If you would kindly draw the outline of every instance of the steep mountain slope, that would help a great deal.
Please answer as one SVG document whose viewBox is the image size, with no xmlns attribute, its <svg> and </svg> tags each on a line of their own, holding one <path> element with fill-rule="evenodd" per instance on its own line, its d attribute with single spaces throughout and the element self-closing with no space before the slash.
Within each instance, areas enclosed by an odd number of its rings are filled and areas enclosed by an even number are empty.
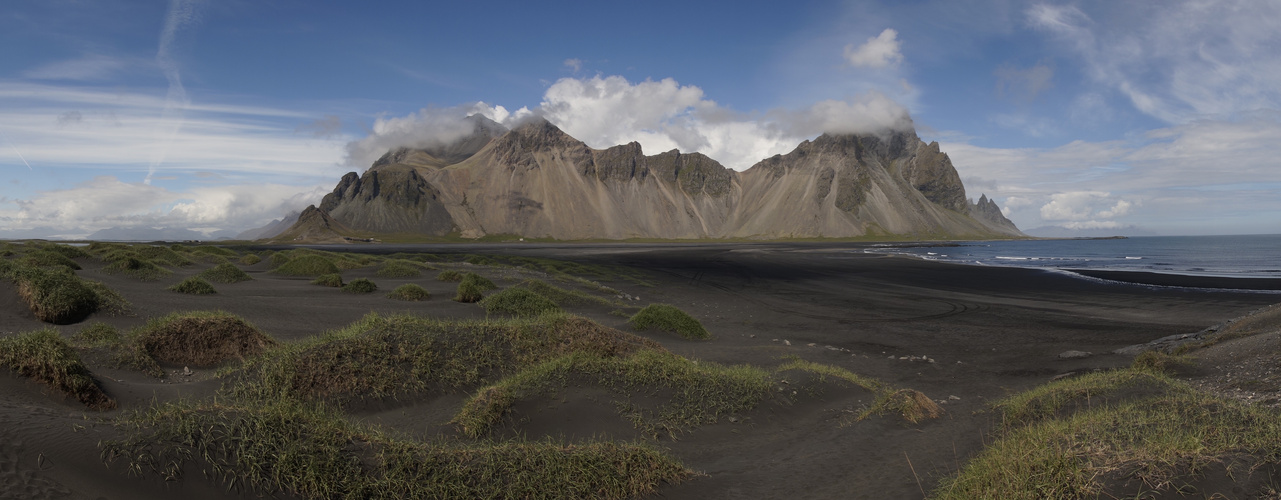
<svg viewBox="0 0 1281 500">
<path fill-rule="evenodd" d="M 412 233 L 438 236 L 459 232 L 465 237 L 504 234 L 562 239 L 851 237 L 872 234 L 905 234 L 964 237 L 1021 236 L 990 199 L 970 204 L 957 173 L 937 143 L 926 144 L 911 131 L 869 135 L 824 135 L 801 144 L 792 152 L 766 159 L 744 172 L 734 172 L 702 154 L 670 151 L 646 157 L 637 142 L 596 151 L 540 118 L 509 131 L 484 118 L 473 118 L 474 133 L 445 146 L 427 149 L 400 149 L 386 153 L 365 174 L 348 173 L 317 208 L 343 227 L 362 233 Z"/>
<path fill-rule="evenodd" d="M 343 243 L 348 241 L 347 236 L 353 233 L 352 229 L 333 219 L 325 211 L 318 209 L 314 205 L 308 207 L 301 213 L 293 226 L 269 240 L 270 242 L 291 244 L 302 243 Z"/>
</svg>

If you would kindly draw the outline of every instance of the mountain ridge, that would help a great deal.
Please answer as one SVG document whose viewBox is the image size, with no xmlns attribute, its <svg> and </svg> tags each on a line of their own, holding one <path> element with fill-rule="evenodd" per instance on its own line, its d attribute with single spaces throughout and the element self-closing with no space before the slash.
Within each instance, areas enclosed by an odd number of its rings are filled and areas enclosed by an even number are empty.
<svg viewBox="0 0 1281 500">
<path fill-rule="evenodd" d="M 509 130 L 482 117 L 471 117 L 474 133 L 450 143 L 430 148 L 398 148 L 387 152 L 362 174 L 347 173 L 315 209 L 330 216 L 343 230 L 361 234 L 407 233 L 435 237 L 458 234 L 471 239 L 494 233 L 563 240 L 608 239 L 838 238 L 874 235 L 932 235 L 956 237 L 1024 237 L 985 194 L 977 204 L 968 200 L 958 174 L 937 143 L 923 143 L 912 130 L 867 134 L 826 134 L 801 143 L 789 153 L 770 157 L 739 173 L 704 155 L 673 150 L 647 156 L 636 142 L 595 150 L 540 117 Z"/>
</svg>

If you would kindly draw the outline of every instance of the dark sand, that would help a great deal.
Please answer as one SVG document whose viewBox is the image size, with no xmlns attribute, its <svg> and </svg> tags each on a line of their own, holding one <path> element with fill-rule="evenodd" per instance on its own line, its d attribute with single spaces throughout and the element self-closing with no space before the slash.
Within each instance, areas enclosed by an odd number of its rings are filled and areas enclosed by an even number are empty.
<svg viewBox="0 0 1281 500">
<path fill-rule="evenodd" d="M 463 253 L 502 253 L 631 266 L 645 270 L 658 285 L 648 288 L 621 281 L 603 283 L 640 298 L 636 305 L 666 301 L 698 317 L 715 337 L 707 342 L 682 341 L 663 334 L 644 333 L 679 354 L 706 361 L 776 367 L 786 354 L 838 366 L 899 386 L 916 389 L 944 403 L 944 417 L 913 426 L 898 418 L 880 417 L 842 427 L 839 421 L 871 398 L 867 391 L 840 389 L 805 395 L 789 406 L 769 402 L 741 417 L 654 442 L 706 476 L 661 490 L 663 498 L 919 498 L 988 443 L 993 415 L 984 411 L 991 400 L 1041 384 L 1062 373 L 1128 365 L 1131 359 L 1109 351 L 1173 334 L 1195 332 L 1281 300 L 1280 294 L 1160 287 L 1083 279 L 1067 274 L 1024 269 L 965 266 L 862 253 L 861 246 L 837 244 L 655 245 L 529 245 L 388 246 L 334 246 L 339 251 Z M 210 370 L 162 381 L 110 367 L 104 360 L 86 359 L 108 393 L 119 401 L 121 409 L 98 414 L 11 374 L 0 378 L 0 498 L 255 498 L 253 493 L 231 494 L 193 471 L 182 483 L 129 477 L 119 466 L 104 467 L 96 443 L 116 434 L 99 419 L 182 396 L 205 397 L 218 388 Z M 444 317 L 484 317 L 479 306 L 450 302 L 455 284 L 435 281 L 431 271 L 416 279 L 378 279 L 371 268 L 343 272 L 345 280 L 368 276 L 380 285 L 380 294 L 354 295 L 266 273 L 266 263 L 244 267 L 256 281 L 216 285 L 219 295 L 203 297 L 172 293 L 163 289 L 212 265 L 199 263 L 156 283 L 103 274 L 97 262 L 83 258 L 81 276 L 106 282 L 133 303 L 137 317 L 92 316 L 81 324 L 56 327 L 68 337 L 95 320 L 127 329 L 173 311 L 219 309 L 239 314 L 279 340 L 298 339 L 345 326 L 370 311 L 418 313 Z M 532 438 L 544 433 L 568 438 L 635 437 L 627 424 L 598 408 L 572 403 L 553 408 L 525 408 L 530 418 L 519 431 Z M 445 423 L 463 395 L 358 408 L 356 417 L 426 438 L 449 431 Z M 0 334 L 9 335 L 45 327 L 28 312 L 9 282 L 0 282 Z M 435 298 L 423 303 L 398 302 L 384 297 L 396 285 L 412 282 L 426 287 Z M 570 309 L 606 325 L 626 330 L 625 320 L 602 308 Z M 1208 286 L 1204 280 L 1162 276 L 1162 285 Z M 1083 359 L 1059 359 L 1058 354 L 1072 349 L 1095 354 Z M 1227 288 L 1276 287 L 1276 283 L 1254 282 Z"/>
</svg>

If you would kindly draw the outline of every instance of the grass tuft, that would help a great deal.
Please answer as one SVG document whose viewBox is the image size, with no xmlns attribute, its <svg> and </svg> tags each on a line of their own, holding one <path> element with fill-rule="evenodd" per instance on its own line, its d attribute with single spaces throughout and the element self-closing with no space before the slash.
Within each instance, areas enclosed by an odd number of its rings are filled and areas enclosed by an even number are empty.
<svg viewBox="0 0 1281 500">
<path fill-rule="evenodd" d="M 411 301 L 420 301 L 429 300 L 431 297 L 430 293 L 419 285 L 410 283 L 401 285 L 395 288 L 387 297 L 398 300 Z"/>
<path fill-rule="evenodd" d="M 562 309 L 553 301 L 528 289 L 522 288 L 510 288 L 491 295 L 480 300 L 479 304 L 490 314 L 508 314 L 518 316 L 535 316 L 549 312 L 558 312 Z"/>
<path fill-rule="evenodd" d="M 628 322 L 634 329 L 643 330 L 652 327 L 662 330 L 675 333 L 687 339 L 709 339 L 711 335 L 698 320 L 676 307 L 668 304 L 650 304 L 631 317 Z"/>
<path fill-rule="evenodd" d="M 341 271 L 335 264 L 325 257 L 318 255 L 304 255 L 291 259 L 274 269 L 275 273 L 287 276 L 317 276 L 325 274 L 337 274 Z M 280 254 L 275 254 L 272 259 L 275 260 L 275 256 Z"/>
<path fill-rule="evenodd" d="M 235 265 L 228 262 L 219 264 L 197 275 L 209 281 L 228 284 L 252 280 L 253 278 Z"/>
<path fill-rule="evenodd" d="M 211 284 L 197 276 L 192 276 L 179 283 L 169 287 L 166 289 L 174 292 L 197 295 L 205 295 L 217 293 L 215 289 Z"/>
<path fill-rule="evenodd" d="M 943 480 L 931 497 L 942 499 L 995 498 L 1171 498 L 1188 492 L 1181 487 L 1198 481 L 1218 467 L 1228 465 L 1228 480 L 1218 485 L 1209 481 L 1199 484 L 1194 494 L 1208 498 L 1238 497 L 1242 492 L 1229 490 L 1255 470 L 1275 470 L 1281 461 L 1281 414 L 1200 392 L 1185 383 L 1145 369 L 1127 369 L 1090 374 L 1050 383 L 999 402 L 996 407 L 1006 416 L 998 439 L 968 462 L 957 475 Z M 1055 411 L 1028 411 L 1029 406 L 1052 401 L 1068 401 L 1076 404 L 1059 404 Z M 1234 479 L 1233 466 L 1245 473 Z"/>
<path fill-rule="evenodd" d="M 607 306 L 615 306 L 616 304 L 606 299 L 575 290 L 569 290 L 552 285 L 538 279 L 530 279 L 523 282 L 519 285 L 549 299 L 560 306 L 596 305 Z"/>
<path fill-rule="evenodd" d="M 340 274 L 334 273 L 332 274 L 324 274 L 319 276 L 311 282 L 313 284 L 330 287 L 342 287 L 344 283 Z"/>
<path fill-rule="evenodd" d="M 205 367 L 217 366 L 229 360 L 254 356 L 275 345 L 275 341 L 241 318 L 223 311 L 197 311 L 184 313 L 174 313 L 159 319 L 154 319 L 130 335 L 136 348 L 143 354 L 159 363 Z"/>
<path fill-rule="evenodd" d="M 60 266 L 68 268 L 72 270 L 79 270 L 83 268 L 73 260 L 62 253 L 45 249 L 41 249 L 27 252 L 22 259 L 27 265 L 38 267 L 51 267 Z"/>
<path fill-rule="evenodd" d="M 157 246 L 136 246 L 134 247 L 139 257 L 171 266 L 176 266 L 180 267 L 194 265 L 193 261 L 170 248 Z"/>
<path fill-rule="evenodd" d="M 204 475 L 230 488 L 269 494 L 279 490 L 304 499 L 356 498 L 376 500 L 410 498 L 575 498 L 628 499 L 654 493 L 663 483 L 676 483 L 694 474 L 669 456 L 646 445 L 609 443 L 563 444 L 551 441 L 466 444 L 426 443 L 395 437 L 352 422 L 331 409 L 284 400 L 256 404 L 171 402 L 123 418 L 116 424 L 126 432 L 126 439 L 102 443 L 102 456 L 107 463 L 123 459 L 134 474 L 155 473 L 167 480 L 178 480 L 185 469 L 199 468 Z"/>
<path fill-rule="evenodd" d="M 342 291 L 348 293 L 362 294 L 375 292 L 378 289 L 375 283 L 368 279 L 364 278 L 358 278 L 340 287 Z"/>
<path fill-rule="evenodd" d="M 155 281 L 167 277 L 173 273 L 168 270 L 158 266 L 152 262 L 139 257 L 129 256 L 123 256 L 103 268 L 103 271 L 109 273 L 119 273 L 143 281 Z"/>
<path fill-rule="evenodd" d="M 18 293 L 36 317 L 42 321 L 57 324 L 68 324 L 78 322 L 97 310 L 100 304 L 99 294 L 95 291 L 95 287 L 88 284 L 69 269 L 61 266 L 52 268 L 24 267 L 19 266 L 13 268 L 7 273 L 16 284 Z"/>
<path fill-rule="evenodd" d="M 420 276 L 424 267 L 419 263 L 407 260 L 393 259 L 385 262 L 379 267 L 375 274 L 379 277 L 390 278 L 408 278 Z"/>
<path fill-rule="evenodd" d="M 0 364 L 8 367 L 23 376 L 45 384 L 62 393 L 75 398 L 89 408 L 99 410 L 109 410 L 116 407 L 116 403 L 103 392 L 71 346 L 52 327 L 36 331 L 0 339 Z"/>
<path fill-rule="evenodd" d="M 247 254 L 239 259 L 239 263 L 243 265 L 254 265 L 260 263 L 263 259 L 259 256 L 255 254 Z"/>
<path fill-rule="evenodd" d="M 467 273 L 459 283 L 454 300 L 459 302 L 468 303 L 473 303 L 478 302 L 484 298 L 483 292 L 498 288 L 497 286 L 490 280 L 474 273 Z"/>
<path fill-rule="evenodd" d="M 447 282 L 457 282 L 461 281 L 464 277 L 464 273 L 454 270 L 444 270 L 439 273 L 436 278 L 437 280 Z"/>
</svg>

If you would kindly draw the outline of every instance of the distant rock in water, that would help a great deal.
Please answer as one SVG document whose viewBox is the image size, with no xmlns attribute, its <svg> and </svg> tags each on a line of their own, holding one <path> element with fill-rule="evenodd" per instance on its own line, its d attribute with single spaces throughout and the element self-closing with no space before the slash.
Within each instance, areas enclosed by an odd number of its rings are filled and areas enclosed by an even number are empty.
<svg viewBox="0 0 1281 500">
<path fill-rule="evenodd" d="M 801 144 L 790 153 L 769 158 L 742 172 L 732 171 L 703 154 L 672 151 L 646 156 L 637 142 L 599 150 L 591 148 L 543 119 L 534 119 L 510 131 L 482 117 L 470 117 L 475 132 L 450 144 L 422 149 L 399 148 L 381 156 L 365 174 L 347 173 L 317 207 L 309 222 L 302 217 L 276 241 L 291 240 L 305 235 L 402 234 L 481 236 L 494 233 L 559 239 L 834 238 L 880 235 L 971 238 L 1023 235 L 985 195 L 971 205 L 954 167 L 936 143 L 923 143 L 912 130 L 863 135 L 827 134 Z"/>
</svg>

